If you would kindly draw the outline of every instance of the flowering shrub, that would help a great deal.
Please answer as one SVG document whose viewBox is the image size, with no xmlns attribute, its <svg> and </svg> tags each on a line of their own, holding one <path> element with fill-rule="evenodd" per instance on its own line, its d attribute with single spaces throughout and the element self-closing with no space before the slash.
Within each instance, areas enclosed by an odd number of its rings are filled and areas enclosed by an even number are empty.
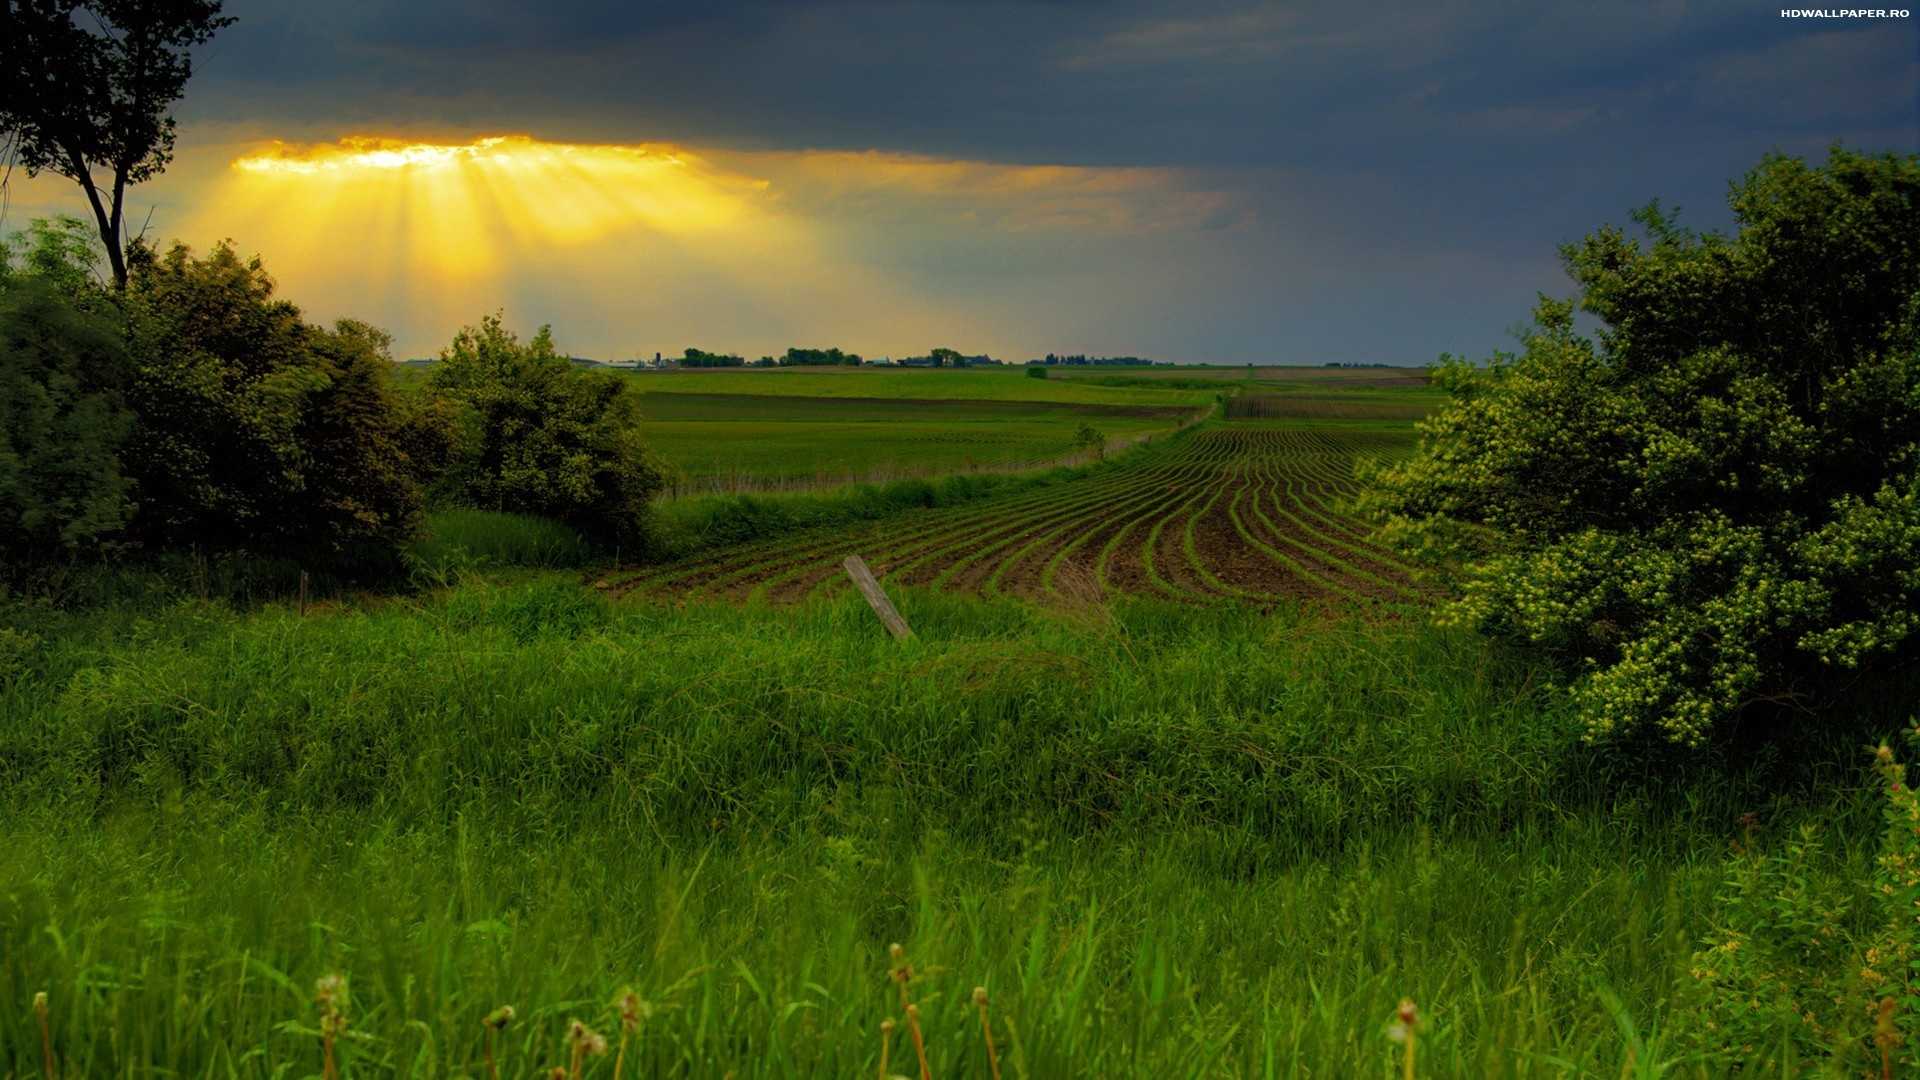
<svg viewBox="0 0 1920 1080">
<path fill-rule="evenodd" d="M 1611 226 L 1562 251 L 1582 308 L 1604 324 L 1596 342 L 1575 332 L 1575 302 L 1542 298 L 1522 352 L 1476 366 L 1450 360 L 1435 375 L 1452 400 L 1423 424 L 1420 448 L 1412 458 L 1375 470 L 1376 489 L 1366 500 L 1396 547 L 1429 563 L 1454 592 L 1442 618 L 1547 649 L 1564 663 L 1570 693 L 1592 737 L 1657 728 L 1674 740 L 1697 745 L 1723 720 L 1752 705 L 1807 706 L 1834 684 L 1914 655 L 1920 639 L 1920 157 L 1863 156 L 1836 149 L 1823 167 L 1771 157 L 1732 190 L 1736 235 L 1697 234 L 1679 227 L 1655 204 L 1635 214 L 1652 239 L 1646 246 Z"/>
</svg>

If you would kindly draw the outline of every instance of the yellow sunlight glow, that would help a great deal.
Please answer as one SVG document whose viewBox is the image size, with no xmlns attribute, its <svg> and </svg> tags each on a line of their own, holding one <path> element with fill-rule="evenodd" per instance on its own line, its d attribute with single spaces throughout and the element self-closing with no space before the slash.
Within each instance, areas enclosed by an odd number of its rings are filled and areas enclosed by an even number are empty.
<svg viewBox="0 0 1920 1080">
<path fill-rule="evenodd" d="M 352 135 L 335 143 L 300 146 L 279 142 L 233 161 L 236 182 L 228 197 L 237 210 L 270 207 L 310 222 L 324 221 L 336 242 L 342 227 L 400 239 L 414 264 L 452 278 L 492 274 L 510 249 L 522 244 L 575 245 L 631 226 L 661 234 L 681 234 L 732 226 L 747 212 L 746 201 L 766 183 L 729 174 L 676 147 L 552 144 L 523 135 L 502 135 L 454 145 Z"/>
<path fill-rule="evenodd" d="M 602 144 L 552 142 L 517 133 L 435 140 L 360 134 L 320 143 L 250 142 L 228 149 L 173 230 L 202 247 L 223 235 L 262 255 L 286 293 L 322 315 L 349 314 L 400 330 L 402 354 L 427 354 L 457 326 L 496 308 L 560 319 L 563 330 L 607 356 L 630 356 L 645 340 L 724 344 L 726 339 L 838 342 L 854 327 L 869 341 L 992 340 L 1013 313 L 1003 304 L 936 302 L 894 256 L 898 229 L 927 244 L 965 235 L 956 256 L 980 261 L 984 235 L 1038 231 L 1130 235 L 1214 227 L 1232 218 L 1230 201 L 1171 170 L 1010 164 L 942 159 L 883 152 L 694 150 L 666 143 Z"/>
</svg>

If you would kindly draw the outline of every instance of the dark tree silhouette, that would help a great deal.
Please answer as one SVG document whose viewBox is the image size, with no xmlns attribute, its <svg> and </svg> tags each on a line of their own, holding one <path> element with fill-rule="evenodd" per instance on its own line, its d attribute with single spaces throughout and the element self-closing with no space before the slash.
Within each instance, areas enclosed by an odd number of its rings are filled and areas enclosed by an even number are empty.
<svg viewBox="0 0 1920 1080">
<path fill-rule="evenodd" d="M 0 0 L 0 131 L 12 139 L 19 161 L 30 177 L 46 169 L 75 181 L 86 194 L 118 288 L 127 284 L 123 209 L 127 188 L 159 174 L 172 159 L 175 122 L 169 111 L 192 74 L 190 51 L 234 20 L 221 15 L 221 0 Z"/>
</svg>

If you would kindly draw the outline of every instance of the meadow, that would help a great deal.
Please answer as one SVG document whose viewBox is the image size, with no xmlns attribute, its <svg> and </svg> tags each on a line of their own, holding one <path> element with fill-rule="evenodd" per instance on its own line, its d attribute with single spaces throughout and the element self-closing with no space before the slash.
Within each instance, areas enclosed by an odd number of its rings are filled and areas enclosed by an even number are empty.
<svg viewBox="0 0 1920 1080">
<path fill-rule="evenodd" d="M 343 1075 L 484 1076 L 485 1015 L 505 1003 L 519 1013 L 496 1047 L 503 1076 L 566 1063 L 569 1018 L 617 1032 L 612 1002 L 630 987 L 647 1005 L 624 1064 L 629 1076 L 871 1075 L 894 998 L 886 946 L 906 947 L 933 1076 L 989 1075 L 970 988 L 988 988 L 1006 1076 L 1397 1075 L 1399 1049 L 1384 1030 L 1403 996 L 1422 1009 L 1421 1076 L 1709 1075 L 1673 1033 L 1690 1014 L 1690 966 L 1749 811 L 1768 839 L 1815 818 L 1839 841 L 1800 872 L 1857 873 L 1877 809 L 1851 754 L 1767 761 L 1623 760 L 1585 748 L 1558 722 L 1528 664 L 1469 636 L 1417 625 L 1202 605 L 1115 604 L 1094 620 L 1021 603 L 899 591 L 919 637 L 903 647 L 884 638 L 855 597 L 792 607 L 610 603 L 564 575 L 526 571 L 400 600 L 373 597 L 241 611 L 197 600 L 78 613 L 16 602 L 0 716 L 0 1071 L 30 1076 L 41 1051 L 30 998 L 45 990 L 64 1075 L 316 1076 L 322 1047 L 312 1002 L 316 979 L 343 972 L 350 988 Z M 915 1072 L 903 1033 L 892 1061 Z"/>
<path fill-rule="evenodd" d="M 658 509 L 665 546 L 621 559 L 548 520 L 473 510 L 437 511 L 410 553 L 411 587 L 275 592 L 214 564 L 75 572 L 0 599 L 0 1076 L 35 1076 L 50 1044 L 59 1076 L 323 1077 L 453 1076 L 723 1077 L 849 1076 L 921 1073 L 888 946 L 902 945 L 930 1077 L 1407 1076 L 1414 1068 L 1391 1026 L 1402 1000 L 1415 1002 L 1419 1077 L 1809 1075 L 1812 1060 L 1867 1061 L 1865 1013 L 1816 1046 L 1790 1012 L 1748 1021 L 1763 1070 L 1740 1071 L 1713 1034 L 1730 1005 L 1701 968 L 1754 859 L 1775 859 L 1813 894 L 1855 898 L 1809 925 L 1848 941 L 1859 935 L 1884 801 L 1858 750 L 1905 720 L 1897 702 L 1864 698 L 1843 708 L 1848 733 L 1711 749 L 1587 745 L 1534 658 L 1426 619 L 1422 588 L 1350 513 L 1360 463 L 1406 453 L 1425 386 L 1295 370 L 1187 426 L 1196 392 L 969 372 L 723 373 L 710 381 L 794 394 L 648 393 L 655 426 L 786 425 L 856 408 L 884 427 L 940 409 L 946 425 L 1152 421 L 1153 440 L 1064 467 L 786 493 L 673 498 Z M 838 569 L 853 550 L 868 557 L 915 633 L 892 642 Z M 1098 402 L 1008 397 L 979 419 L 988 379 L 1023 393 L 1098 391 Z M 567 1032 L 577 1019 L 625 1049 L 581 1057 Z M 336 1021 L 315 1010 L 316 985 L 337 974 Z M 481 1021 L 505 1004 L 516 1019 L 497 1033 Z M 991 1058 L 973 988 L 986 990 Z"/>
</svg>

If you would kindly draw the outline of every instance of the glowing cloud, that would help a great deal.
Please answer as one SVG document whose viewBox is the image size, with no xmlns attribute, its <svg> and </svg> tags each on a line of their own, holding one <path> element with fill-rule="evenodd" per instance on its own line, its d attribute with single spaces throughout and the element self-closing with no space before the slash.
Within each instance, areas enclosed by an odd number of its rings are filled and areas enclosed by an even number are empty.
<svg viewBox="0 0 1920 1080">
<path fill-rule="evenodd" d="M 349 313 L 395 330 L 402 356 L 428 354 L 458 326 L 500 306 L 517 322 L 553 320 L 565 346 L 603 357 L 645 354 L 670 342 L 774 350 L 794 342 L 896 351 L 950 338 L 998 348 L 1018 316 L 1006 298 L 959 297 L 930 283 L 920 257 L 902 258 L 897 226 L 910 226 L 915 244 L 955 242 L 952 265 L 965 281 L 980 280 L 958 260 L 986 258 L 980 245 L 1052 244 L 1011 234 L 1070 232 L 1111 238 L 1215 228 L 1241 220 L 1235 199 L 1193 187 L 1193 177 L 1172 170 L 1004 164 L 875 152 L 696 150 L 664 143 L 576 144 L 496 134 L 443 141 L 360 134 L 325 143 L 251 142 L 232 148 L 195 187 L 188 214 L 165 229 L 202 247 L 218 236 L 235 237 L 245 253 L 259 252 L 288 295 L 322 317 Z M 1041 303 L 1030 289 L 1019 303 Z"/>
<path fill-rule="evenodd" d="M 242 206 L 311 207 L 336 217 L 359 212 L 363 221 L 384 221 L 397 213 L 408 240 L 442 274 L 465 275 L 488 272 L 498 265 L 509 238 L 518 243 L 574 244 L 632 226 L 658 233 L 686 233 L 735 225 L 746 212 L 744 200 L 766 184 L 712 169 L 696 156 L 672 147 L 554 144 L 519 135 L 485 137 L 461 144 L 438 144 L 354 135 L 332 144 L 296 146 L 278 142 L 232 163 L 241 181 L 231 193 Z"/>
</svg>

